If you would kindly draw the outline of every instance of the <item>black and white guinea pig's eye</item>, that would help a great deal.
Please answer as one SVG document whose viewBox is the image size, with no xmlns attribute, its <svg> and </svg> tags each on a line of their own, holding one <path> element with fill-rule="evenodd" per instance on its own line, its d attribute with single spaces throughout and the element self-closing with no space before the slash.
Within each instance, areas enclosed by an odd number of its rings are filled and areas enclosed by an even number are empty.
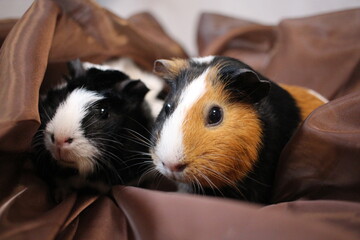
<svg viewBox="0 0 360 240">
<path fill-rule="evenodd" d="M 98 112 L 99 115 L 101 119 L 107 119 L 109 116 L 109 112 L 107 107 L 99 107 Z"/>
<path fill-rule="evenodd" d="M 209 111 L 207 115 L 206 122 L 207 125 L 210 126 L 216 126 L 220 124 L 222 122 L 223 118 L 223 111 L 221 107 L 219 106 L 212 106 Z"/>
<path fill-rule="evenodd" d="M 172 108 L 172 105 L 170 103 L 166 103 L 164 107 L 165 113 L 167 116 L 169 114 Z"/>
</svg>

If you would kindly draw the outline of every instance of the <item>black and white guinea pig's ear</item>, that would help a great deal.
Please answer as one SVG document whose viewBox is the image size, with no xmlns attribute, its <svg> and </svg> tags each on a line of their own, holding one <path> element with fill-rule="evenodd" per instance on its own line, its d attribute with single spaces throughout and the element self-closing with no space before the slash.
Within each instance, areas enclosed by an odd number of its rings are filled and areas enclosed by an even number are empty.
<svg viewBox="0 0 360 240">
<path fill-rule="evenodd" d="M 121 71 L 108 69 L 109 70 L 103 70 L 96 68 L 90 68 L 87 72 L 87 87 L 91 90 L 101 91 L 102 90 L 117 88 L 117 86 L 120 86 L 123 82 L 128 80 L 129 76 L 122 72 Z"/>
<path fill-rule="evenodd" d="M 130 80 L 130 79 L 120 83 L 117 87 L 118 91 L 121 91 L 124 95 L 125 97 L 131 101 L 139 102 L 143 101 L 145 96 L 148 92 L 149 90 L 143 82 L 139 80 Z"/>
<path fill-rule="evenodd" d="M 68 62 L 68 67 L 69 73 L 71 78 L 77 78 L 83 76 L 85 76 L 86 72 L 86 70 L 83 66 L 82 61 L 81 63 L 80 59 L 76 59 Z"/>
<path fill-rule="evenodd" d="M 236 92 L 241 94 L 240 98 L 241 97 L 245 97 L 253 102 L 257 102 L 267 96 L 270 90 L 271 85 L 268 80 L 261 80 L 256 72 L 250 69 L 242 68 L 244 69 L 239 69 L 230 75 L 231 81 L 228 87 Z"/>
</svg>

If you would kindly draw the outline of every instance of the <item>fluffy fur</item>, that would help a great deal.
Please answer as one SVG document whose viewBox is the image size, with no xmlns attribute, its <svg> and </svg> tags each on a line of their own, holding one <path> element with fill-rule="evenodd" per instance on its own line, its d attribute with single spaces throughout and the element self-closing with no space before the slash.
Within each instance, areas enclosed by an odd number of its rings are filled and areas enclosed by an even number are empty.
<svg viewBox="0 0 360 240">
<path fill-rule="evenodd" d="M 271 188 L 278 159 L 281 151 L 300 122 L 314 109 L 324 103 L 305 89 L 288 87 L 288 91 L 257 73 L 244 63 L 231 58 L 210 56 L 203 59 L 199 58 L 187 60 L 160 60 L 155 63 L 154 71 L 168 81 L 171 90 L 157 119 L 153 133 L 151 152 L 155 168 L 170 179 L 174 180 L 188 192 L 241 199 L 268 204 L 271 193 Z M 209 115 L 214 106 L 218 107 L 221 111 L 222 115 L 221 121 L 215 124 L 208 124 Z"/>
<path fill-rule="evenodd" d="M 148 142 L 152 120 L 150 111 L 144 97 L 148 91 L 147 87 L 139 80 L 131 80 L 128 76 L 121 72 L 113 70 L 102 70 L 95 68 L 83 69 L 80 62 L 76 62 L 71 65 L 71 75 L 68 79 L 68 83 L 50 90 L 46 96 L 40 101 L 39 110 L 41 121 L 41 125 L 33 140 L 33 162 L 40 175 L 49 183 L 51 188 L 60 190 L 54 193 L 57 200 L 73 190 L 106 192 L 111 185 L 128 183 L 146 170 L 145 165 L 148 147 L 144 142 Z"/>
</svg>

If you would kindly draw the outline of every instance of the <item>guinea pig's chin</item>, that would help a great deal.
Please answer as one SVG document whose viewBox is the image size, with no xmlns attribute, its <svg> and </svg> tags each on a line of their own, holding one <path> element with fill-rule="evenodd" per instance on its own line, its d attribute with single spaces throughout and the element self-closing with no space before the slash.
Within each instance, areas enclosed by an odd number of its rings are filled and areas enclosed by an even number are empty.
<svg viewBox="0 0 360 240">
<path fill-rule="evenodd" d="M 57 162 L 60 166 L 73 168 L 78 170 L 80 175 L 85 176 L 89 175 L 90 174 L 94 171 L 95 163 L 94 165 L 94 160 L 86 158 L 76 158 L 78 159 L 70 158 L 65 158 L 61 159 L 57 159 Z"/>
<path fill-rule="evenodd" d="M 54 159 L 56 160 L 57 164 L 61 166 L 66 167 L 78 168 L 78 162 L 80 161 L 84 161 L 84 159 L 81 159 L 75 158 L 70 155 L 70 156 L 65 154 L 58 156 L 60 155 L 52 154 Z"/>
<path fill-rule="evenodd" d="M 64 166 L 65 167 L 76 167 L 76 162 L 74 161 L 69 160 L 65 159 L 56 159 L 60 165 Z"/>
<path fill-rule="evenodd" d="M 182 172 L 174 172 L 169 170 L 162 167 L 157 167 L 157 169 L 161 174 L 170 179 L 176 181 L 186 183 L 188 182 L 186 177 L 186 173 Z"/>
<path fill-rule="evenodd" d="M 58 164 L 66 167 L 75 167 L 76 165 L 76 161 L 78 160 L 70 158 L 65 156 L 61 156 L 52 154 L 53 158 L 57 161 Z"/>
<path fill-rule="evenodd" d="M 175 181 L 184 183 L 188 183 L 189 181 L 188 182 L 184 174 L 182 173 L 172 173 L 170 174 L 164 174 L 166 177 L 170 179 Z"/>
</svg>

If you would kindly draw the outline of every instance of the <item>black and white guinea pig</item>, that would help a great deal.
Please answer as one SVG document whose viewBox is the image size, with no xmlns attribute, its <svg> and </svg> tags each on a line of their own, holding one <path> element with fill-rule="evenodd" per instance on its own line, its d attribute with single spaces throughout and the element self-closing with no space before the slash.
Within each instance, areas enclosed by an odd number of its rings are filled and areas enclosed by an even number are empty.
<svg viewBox="0 0 360 240">
<path fill-rule="evenodd" d="M 312 91 L 299 87 L 279 85 L 265 78 L 245 64 L 235 59 L 227 57 L 210 56 L 202 58 L 163 60 L 157 60 L 154 65 L 154 72 L 165 79 L 171 87 L 162 109 L 156 121 L 153 131 L 150 150 L 155 168 L 162 174 L 178 183 L 179 191 L 239 199 L 262 203 L 269 203 L 275 170 L 280 153 L 299 124 L 312 110 L 321 105 L 326 101 Z"/>
<path fill-rule="evenodd" d="M 41 125 L 34 137 L 32 146 L 33 152 L 33 162 L 40 175 L 54 188 L 55 199 L 60 200 L 73 190 L 90 190 L 94 192 L 107 192 L 112 184 L 125 184 L 140 175 L 145 170 L 146 156 L 148 152 L 148 141 L 153 120 L 148 106 L 144 98 L 149 89 L 139 80 L 132 80 L 122 72 L 114 70 L 101 70 L 96 68 L 84 69 L 80 61 L 72 61 L 70 65 L 70 75 L 67 79 L 67 83 L 50 90 L 40 101 L 39 110 Z"/>
</svg>

